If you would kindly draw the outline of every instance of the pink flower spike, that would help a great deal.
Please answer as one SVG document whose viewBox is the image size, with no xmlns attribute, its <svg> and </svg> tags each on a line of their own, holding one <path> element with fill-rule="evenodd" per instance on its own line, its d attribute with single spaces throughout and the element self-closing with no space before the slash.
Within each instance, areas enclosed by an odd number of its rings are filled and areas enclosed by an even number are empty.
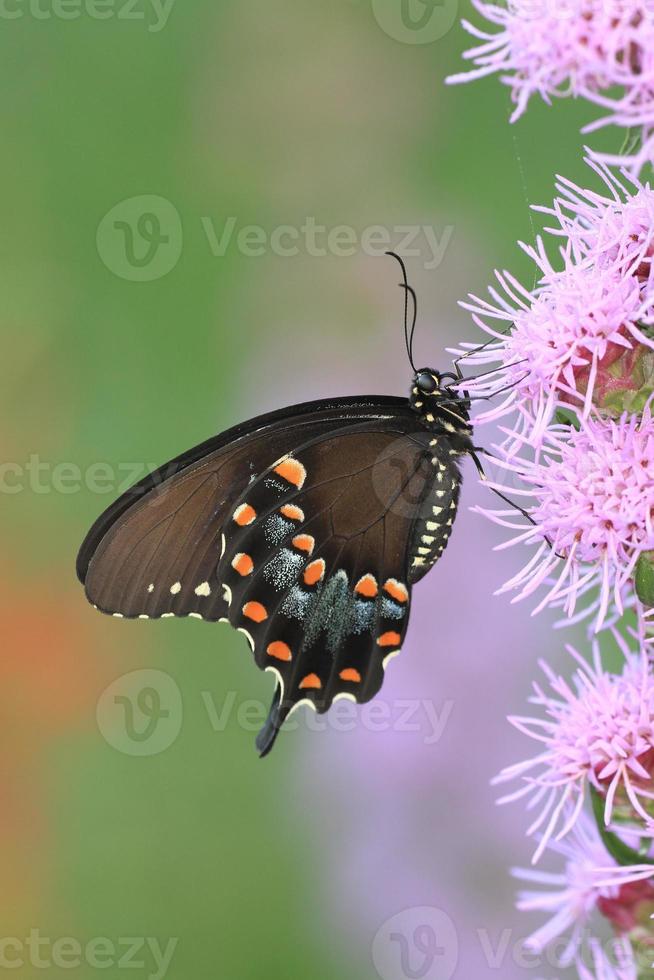
<svg viewBox="0 0 654 980">
<path fill-rule="evenodd" d="M 654 283 L 654 192 L 649 186 L 623 173 L 624 181 L 591 153 L 585 161 L 602 180 L 606 189 L 605 195 L 583 188 L 560 176 L 556 186 L 558 193 L 552 208 L 535 207 L 535 210 L 552 215 L 558 225 L 549 231 L 568 240 L 579 261 L 596 266 L 601 272 L 610 271 L 619 276 L 632 276 L 636 278 L 644 295 L 649 294 Z"/>
<path fill-rule="evenodd" d="M 531 293 L 528 307 L 518 300 L 515 290 L 506 275 L 496 274 L 509 299 L 490 289 L 494 303 L 474 297 L 461 305 L 472 314 L 473 321 L 494 340 L 488 347 L 470 353 L 469 344 L 462 345 L 457 355 L 466 354 L 466 373 L 483 372 L 466 383 L 464 388 L 476 397 L 491 398 L 501 390 L 504 400 L 476 417 L 476 424 L 487 422 L 518 411 L 517 421 L 505 444 L 515 450 L 520 439 L 526 436 L 533 445 L 539 445 L 558 405 L 569 406 L 583 417 L 590 416 L 599 389 L 603 397 L 614 397 L 635 387 L 631 379 L 635 364 L 626 364 L 621 377 L 615 378 L 611 372 L 616 362 L 632 351 L 635 359 L 644 350 L 654 350 L 654 341 L 645 334 L 639 324 L 654 318 L 654 290 L 644 294 L 638 277 L 625 275 L 618 267 L 602 269 L 590 264 L 575 265 L 568 263 L 563 271 L 555 273 L 541 254 L 534 253 L 541 273 L 541 282 Z M 497 320 L 507 323 L 510 332 L 498 331 Z"/>
<path fill-rule="evenodd" d="M 550 431 L 544 434 L 541 454 L 535 459 L 506 454 L 507 458 L 494 459 L 497 465 L 517 474 L 522 486 L 530 489 L 536 505 L 528 509 L 535 526 L 526 529 L 520 537 L 526 545 L 537 545 L 540 553 L 536 562 L 533 553 L 524 567 L 501 588 L 500 592 L 516 590 L 515 602 L 527 597 L 546 582 L 550 591 L 536 609 L 549 605 L 563 606 L 571 618 L 577 599 L 596 586 L 600 589 L 599 601 L 593 606 L 595 629 L 599 630 L 614 607 L 620 612 L 624 592 L 631 584 L 636 561 L 641 552 L 654 549 L 654 530 L 650 516 L 654 509 L 654 421 L 648 404 L 641 419 L 626 414 L 618 420 L 587 419 L 578 431 L 571 426 L 565 431 Z M 487 511 L 488 518 L 495 519 L 497 512 Z"/>
<path fill-rule="evenodd" d="M 535 863 L 552 840 L 566 836 L 580 820 L 588 786 L 592 785 L 605 796 L 605 824 L 611 825 L 614 807 L 629 808 L 634 821 L 642 821 L 641 834 L 653 835 L 650 815 L 654 786 L 654 679 L 649 672 L 646 652 L 633 653 L 624 644 L 624 638 L 616 637 L 616 642 L 626 658 L 622 674 L 610 674 L 602 668 L 598 643 L 593 644 L 593 664 L 588 664 L 573 647 L 568 650 L 577 663 L 572 686 L 542 664 L 551 691 L 544 691 L 535 683 L 532 702 L 542 710 L 542 716 L 511 718 L 511 724 L 539 744 L 535 757 L 504 769 L 493 781 L 495 785 L 510 783 L 517 779 L 522 783 L 519 789 L 502 798 L 501 803 L 520 798 L 536 801 L 539 811 L 527 834 L 541 833 L 534 859 Z"/>
<path fill-rule="evenodd" d="M 629 167 L 636 172 L 654 156 L 654 14 L 646 0 L 580 0 L 574 3 L 556 3 L 551 0 L 511 0 L 506 7 L 473 0 L 474 7 L 490 26 L 490 30 L 481 30 L 466 20 L 462 26 L 480 43 L 463 53 L 464 58 L 475 66 L 470 70 L 446 78 L 447 84 L 456 84 L 498 73 L 503 84 L 509 86 L 515 109 L 511 117 L 512 123 L 523 114 L 532 96 L 537 95 L 548 105 L 556 97 L 567 95 L 585 99 L 604 110 L 604 115 L 584 128 L 586 132 L 609 125 L 643 130 L 643 145 L 631 154 L 605 158 Z"/>
</svg>

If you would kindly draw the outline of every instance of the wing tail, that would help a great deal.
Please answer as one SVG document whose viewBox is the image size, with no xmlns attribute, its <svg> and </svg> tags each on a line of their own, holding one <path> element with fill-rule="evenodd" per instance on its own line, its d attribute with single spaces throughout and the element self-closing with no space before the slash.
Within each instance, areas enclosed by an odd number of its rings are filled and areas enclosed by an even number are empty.
<svg viewBox="0 0 654 980">
<path fill-rule="evenodd" d="M 268 716 L 262 728 L 256 738 L 256 747 L 259 753 L 260 758 L 264 758 L 273 748 L 284 719 L 284 713 L 281 709 L 281 685 L 277 684 Z"/>
</svg>

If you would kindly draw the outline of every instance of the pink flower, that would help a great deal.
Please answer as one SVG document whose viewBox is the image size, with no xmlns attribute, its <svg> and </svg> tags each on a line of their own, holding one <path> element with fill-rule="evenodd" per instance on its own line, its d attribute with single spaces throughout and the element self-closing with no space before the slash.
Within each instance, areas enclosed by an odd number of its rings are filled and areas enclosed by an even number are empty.
<svg viewBox="0 0 654 980">
<path fill-rule="evenodd" d="M 578 260 L 594 265 L 603 272 L 609 269 L 619 276 L 634 276 L 639 282 L 644 299 L 654 290 L 654 193 L 648 184 L 644 184 L 624 173 L 621 179 L 610 169 L 590 154 L 585 161 L 599 176 L 606 186 L 606 193 L 602 194 L 579 186 L 566 178 L 559 177 L 556 186 L 558 193 L 551 208 L 536 206 L 535 210 L 554 217 L 558 225 L 547 229 L 550 234 L 565 237 L 566 243 Z"/>
<path fill-rule="evenodd" d="M 532 95 L 537 94 L 549 104 L 553 97 L 567 95 L 584 98 L 605 110 L 605 116 L 584 127 L 587 132 L 606 125 L 644 129 L 643 145 L 631 154 L 606 157 L 607 162 L 629 163 L 637 171 L 652 157 L 654 147 L 654 12 L 646 0 L 569 0 L 562 4 L 553 0 L 512 0 L 506 7 L 473 0 L 476 9 L 496 30 L 481 30 L 464 19 L 463 27 L 481 43 L 465 52 L 464 57 L 475 65 L 475 69 L 447 78 L 448 83 L 458 83 L 497 73 L 510 89 L 515 108 L 511 122 L 522 116 Z"/>
<path fill-rule="evenodd" d="M 530 890 L 519 893 L 517 903 L 519 911 L 545 911 L 550 917 L 546 923 L 528 938 L 526 945 L 536 952 L 542 952 L 555 938 L 570 933 L 569 941 L 560 959 L 561 966 L 569 965 L 579 954 L 585 930 L 602 899 L 616 900 L 622 887 L 629 882 L 642 881 L 652 877 L 654 870 L 651 865 L 618 866 L 606 853 L 592 821 L 584 814 L 577 824 L 571 837 L 566 842 L 551 842 L 550 849 L 565 858 L 565 867 L 562 873 L 543 872 L 532 869 L 513 869 L 513 876 L 530 884 L 546 886 L 547 890 Z M 598 980 L 613 977 L 623 980 L 636 976 L 627 972 L 622 974 L 598 973 Z M 626 955 L 629 947 L 625 942 L 622 949 Z M 593 977 L 587 971 L 585 977 Z"/>
<path fill-rule="evenodd" d="M 524 599 L 545 583 L 549 590 L 533 612 L 538 612 L 549 604 L 562 605 L 567 616 L 573 617 L 578 598 L 598 586 L 600 590 L 595 616 L 595 630 L 601 629 L 612 602 L 618 613 L 623 611 L 623 597 L 630 584 L 640 552 L 654 549 L 654 421 L 648 404 L 641 419 L 625 414 L 618 420 L 586 419 L 578 431 L 573 426 L 553 426 L 545 435 L 540 453 L 534 458 L 501 457 L 497 465 L 516 475 L 523 489 L 490 483 L 508 496 L 529 496 L 537 502 L 528 511 L 535 525 L 527 528 L 516 522 L 514 511 L 475 508 L 495 522 L 521 532 L 499 548 L 520 544 L 537 546 L 525 566 L 497 592 L 519 591 L 512 601 Z"/>
<path fill-rule="evenodd" d="M 654 342 L 644 334 L 639 324 L 651 316 L 654 296 L 643 298 L 639 281 L 618 268 L 602 271 L 590 264 L 574 265 L 567 255 L 565 267 L 560 273 L 553 270 L 540 239 L 536 250 L 524 248 L 533 257 L 541 273 L 540 284 L 530 293 L 507 273 L 495 273 L 505 296 L 490 288 L 491 302 L 471 296 L 471 302 L 460 304 L 471 312 L 474 322 L 492 338 L 493 343 L 469 356 L 466 373 L 494 364 L 494 372 L 464 386 L 475 396 L 491 397 L 500 391 L 509 390 L 502 402 L 475 420 L 484 422 L 518 410 L 517 433 L 535 444 L 540 441 L 557 405 L 570 404 L 585 417 L 591 412 L 598 376 L 603 383 L 602 392 L 609 385 L 611 366 L 627 352 L 654 348 Z M 513 327 L 508 334 L 500 332 L 497 321 Z"/>
<path fill-rule="evenodd" d="M 610 825 L 615 805 L 627 801 L 634 819 L 644 821 L 648 835 L 652 835 L 652 820 L 645 807 L 654 797 L 654 782 L 651 774 L 654 763 L 654 678 L 649 672 L 647 654 L 633 654 L 619 634 L 613 634 L 626 663 L 621 674 L 608 673 L 602 667 L 598 642 L 594 642 L 592 666 L 572 647 L 566 648 L 577 664 L 572 685 L 541 662 L 541 666 L 549 683 L 549 693 L 536 683 L 530 703 L 542 710 L 535 716 L 513 716 L 508 719 L 517 729 L 540 745 L 535 756 L 504 769 L 495 780 L 495 784 L 504 784 L 519 779 L 522 783 L 519 789 L 500 799 L 500 804 L 526 797 L 529 809 L 537 809 L 537 816 L 528 831 L 529 835 L 538 833 L 540 841 L 533 858 L 535 864 L 555 834 L 558 841 L 566 836 L 581 818 L 589 784 L 594 786 L 605 799 L 604 818 L 606 826 Z"/>
</svg>

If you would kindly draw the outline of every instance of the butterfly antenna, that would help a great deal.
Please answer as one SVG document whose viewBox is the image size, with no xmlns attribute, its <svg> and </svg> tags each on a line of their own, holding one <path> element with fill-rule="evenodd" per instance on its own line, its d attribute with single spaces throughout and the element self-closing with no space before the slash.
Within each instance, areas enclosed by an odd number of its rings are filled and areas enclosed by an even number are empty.
<svg viewBox="0 0 654 980">
<path fill-rule="evenodd" d="M 406 288 L 406 292 L 411 294 L 413 301 L 413 308 L 414 308 L 412 325 L 410 331 L 408 344 L 409 352 L 409 360 L 414 371 L 417 371 L 413 359 L 413 343 L 418 311 L 417 300 L 417 296 L 415 291 L 412 287 L 407 285 Z"/>
<path fill-rule="evenodd" d="M 409 286 L 406 269 L 403 259 L 396 253 L 388 250 L 386 254 L 396 259 L 401 268 L 404 282 L 399 284 L 404 291 L 405 300 L 404 309 L 404 332 L 406 349 L 409 361 L 414 372 L 417 370 L 414 363 L 412 354 L 413 340 L 417 317 L 417 298 L 414 290 Z M 408 323 L 408 300 L 409 292 L 413 298 L 414 310 L 412 325 L 410 329 Z"/>
</svg>

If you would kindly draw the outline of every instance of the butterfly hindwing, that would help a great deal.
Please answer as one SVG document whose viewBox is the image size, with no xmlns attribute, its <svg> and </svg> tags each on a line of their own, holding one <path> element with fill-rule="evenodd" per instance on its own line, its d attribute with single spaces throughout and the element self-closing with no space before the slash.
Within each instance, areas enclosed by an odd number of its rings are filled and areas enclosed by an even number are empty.
<svg viewBox="0 0 654 980">
<path fill-rule="evenodd" d="M 427 475 L 432 476 L 423 439 L 418 433 L 403 433 L 396 424 L 379 425 L 372 431 L 369 423 L 322 437 L 278 460 L 248 486 L 235 503 L 224 530 L 224 551 L 216 576 L 229 604 L 229 622 L 247 635 L 259 667 L 277 674 L 280 691 L 273 707 L 273 718 L 259 747 L 266 752 L 285 717 L 298 703 L 307 702 L 324 713 L 338 696 L 364 703 L 380 690 L 387 660 L 400 650 L 408 622 L 410 591 L 407 572 L 410 535 L 416 509 L 412 501 L 425 495 Z"/>
</svg>

